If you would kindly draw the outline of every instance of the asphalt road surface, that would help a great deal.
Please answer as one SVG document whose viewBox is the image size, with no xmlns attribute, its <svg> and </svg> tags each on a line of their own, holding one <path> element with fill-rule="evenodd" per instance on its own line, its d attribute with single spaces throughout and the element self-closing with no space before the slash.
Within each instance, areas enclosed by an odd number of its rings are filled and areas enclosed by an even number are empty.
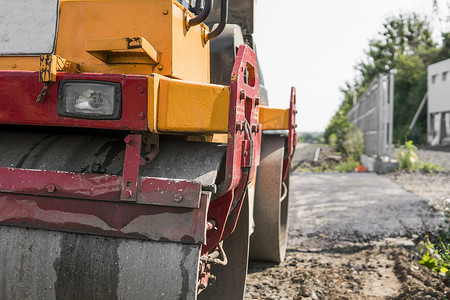
<svg viewBox="0 0 450 300">
<path fill-rule="evenodd" d="M 442 216 L 438 215 L 433 208 L 417 196 L 408 192 L 387 178 L 371 173 L 312 173 L 306 174 L 292 173 L 291 178 L 290 211 L 290 239 L 314 237 L 319 235 L 330 240 L 341 241 L 364 242 L 390 237 L 410 237 L 415 234 L 420 235 L 436 231 L 443 221 Z"/>
</svg>

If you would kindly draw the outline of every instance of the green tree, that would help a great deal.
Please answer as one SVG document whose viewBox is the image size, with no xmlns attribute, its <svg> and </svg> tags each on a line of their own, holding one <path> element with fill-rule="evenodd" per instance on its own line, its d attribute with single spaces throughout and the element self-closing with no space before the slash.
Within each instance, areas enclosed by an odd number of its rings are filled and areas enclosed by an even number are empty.
<svg viewBox="0 0 450 300">
<path fill-rule="evenodd" d="M 444 34 L 441 48 L 432 40 L 432 34 L 427 21 L 415 14 L 401 15 L 387 18 L 377 38 L 371 40 L 365 53 L 366 57 L 355 66 L 360 75 L 351 82 L 346 82 L 342 89 L 343 97 L 339 110 L 329 123 L 324 135 L 327 140 L 332 133 L 337 134 L 339 127 L 336 118 L 346 115 L 353 105 L 353 95 L 356 91 L 357 97 L 361 96 L 373 80 L 380 74 L 395 73 L 394 118 L 394 142 L 403 143 L 407 129 L 419 104 L 427 90 L 427 65 L 450 57 L 450 34 Z M 417 124 L 418 129 L 424 134 L 426 133 L 426 114 L 422 113 Z M 418 135 L 414 141 L 420 142 Z"/>
</svg>

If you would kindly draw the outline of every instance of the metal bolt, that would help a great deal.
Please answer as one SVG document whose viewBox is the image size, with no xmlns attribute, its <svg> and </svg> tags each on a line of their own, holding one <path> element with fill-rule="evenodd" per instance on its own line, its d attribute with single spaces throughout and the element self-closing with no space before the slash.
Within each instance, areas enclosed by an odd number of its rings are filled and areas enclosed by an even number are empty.
<svg viewBox="0 0 450 300">
<path fill-rule="evenodd" d="M 259 132 L 256 130 L 258 130 L 258 126 L 255 124 L 253 124 L 252 127 L 252 132 L 257 133 L 255 132 Z"/>
<path fill-rule="evenodd" d="M 18 65 L 14 64 L 13 63 L 12 68 L 16 68 L 17 66 Z"/>
<path fill-rule="evenodd" d="M 174 201 L 177 203 L 181 202 L 183 200 L 183 196 L 180 194 L 176 194 L 174 197 Z"/>
<path fill-rule="evenodd" d="M 218 225 L 216 220 L 214 219 L 209 220 L 206 224 L 206 226 L 208 231 L 213 229 L 216 230 L 217 230 L 217 225 Z"/>
<path fill-rule="evenodd" d="M 299 112 L 296 110 L 294 110 L 294 114 L 297 114 Z"/>
<path fill-rule="evenodd" d="M 126 189 L 124 192 L 124 196 L 127 198 L 131 198 L 133 196 L 133 192 L 129 189 Z"/>
<path fill-rule="evenodd" d="M 158 67 L 158 68 L 160 71 L 163 70 L 164 66 L 163 68 L 163 65 L 160 64 Z"/>
<path fill-rule="evenodd" d="M 216 276 L 215 276 L 211 274 L 210 276 L 209 274 L 208 280 L 208 284 L 213 284 L 216 280 Z"/>
<path fill-rule="evenodd" d="M 168 10 L 163 10 L 163 14 L 166 15 L 168 14 Z"/>
<path fill-rule="evenodd" d="M 213 193 L 213 194 L 217 193 L 217 186 L 216 184 L 212 184 L 210 185 L 202 185 L 202 191 L 208 191 Z"/>
<path fill-rule="evenodd" d="M 145 88 L 143 87 L 138 87 L 138 91 L 140 94 L 144 94 L 145 92 Z"/>
<path fill-rule="evenodd" d="M 56 188 L 55 185 L 51 184 L 47 186 L 47 190 L 50 194 L 51 193 L 55 192 Z"/>
<path fill-rule="evenodd" d="M 260 103 L 260 99 L 261 98 L 257 97 L 255 99 L 255 106 L 259 105 Z"/>
<path fill-rule="evenodd" d="M 139 113 L 138 117 L 140 118 L 138 119 L 144 120 L 145 118 L 145 114 L 141 112 L 142 113 Z"/>
<path fill-rule="evenodd" d="M 127 144 L 131 144 L 131 138 L 128 136 L 124 138 L 124 142 Z"/>
<path fill-rule="evenodd" d="M 246 93 L 244 89 L 241 89 L 240 92 L 240 100 L 244 100 L 246 97 Z"/>
</svg>

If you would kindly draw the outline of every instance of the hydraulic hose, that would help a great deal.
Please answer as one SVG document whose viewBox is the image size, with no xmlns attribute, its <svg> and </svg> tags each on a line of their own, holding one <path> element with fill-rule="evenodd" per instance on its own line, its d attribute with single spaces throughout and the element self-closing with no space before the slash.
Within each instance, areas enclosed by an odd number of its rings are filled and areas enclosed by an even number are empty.
<svg viewBox="0 0 450 300">
<path fill-rule="evenodd" d="M 221 0 L 221 17 L 219 25 L 211 32 L 206 34 L 205 40 L 208 41 L 215 38 L 221 34 L 225 27 L 227 23 L 228 15 L 228 0 Z"/>
<path fill-rule="evenodd" d="M 200 13 L 199 15 L 194 18 L 188 20 L 186 23 L 187 30 L 188 30 L 192 27 L 200 24 L 205 21 L 211 12 L 213 4 L 213 0 L 205 0 L 205 5 L 203 9 Z"/>
</svg>

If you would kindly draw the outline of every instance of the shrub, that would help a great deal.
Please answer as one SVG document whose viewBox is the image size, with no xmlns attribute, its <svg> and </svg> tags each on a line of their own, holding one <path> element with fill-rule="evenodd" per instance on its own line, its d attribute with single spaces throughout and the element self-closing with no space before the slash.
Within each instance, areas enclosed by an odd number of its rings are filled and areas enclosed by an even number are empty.
<svg viewBox="0 0 450 300">
<path fill-rule="evenodd" d="M 361 154 L 363 153 L 364 149 L 364 141 L 362 132 L 358 129 L 354 129 L 348 133 L 345 140 L 342 145 L 343 148 L 346 155 L 348 159 L 355 162 L 359 162 Z"/>
<path fill-rule="evenodd" d="M 429 241 L 428 236 L 425 240 L 420 242 L 419 251 L 422 254 L 422 258 L 419 264 L 423 265 L 434 271 L 438 273 L 449 273 L 450 253 L 449 245 L 446 245 L 441 241 L 438 248 L 433 244 Z"/>
<path fill-rule="evenodd" d="M 429 173 L 440 172 L 438 171 L 443 171 L 443 169 L 440 165 L 430 162 L 421 162 L 420 165 L 420 169 L 425 172 Z"/>
<path fill-rule="evenodd" d="M 419 168 L 419 162 L 417 154 L 416 155 L 417 148 L 418 147 L 414 146 L 412 141 L 408 141 L 403 145 L 401 146 L 399 156 L 399 169 L 406 169 L 415 170 Z"/>
</svg>

